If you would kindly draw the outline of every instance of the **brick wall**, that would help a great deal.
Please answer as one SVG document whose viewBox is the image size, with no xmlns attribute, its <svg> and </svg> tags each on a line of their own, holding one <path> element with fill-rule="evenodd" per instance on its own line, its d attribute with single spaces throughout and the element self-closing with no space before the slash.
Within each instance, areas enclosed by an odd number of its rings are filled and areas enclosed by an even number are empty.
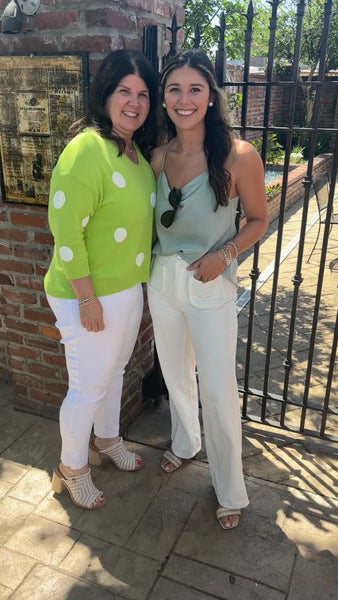
<svg viewBox="0 0 338 600">
<path fill-rule="evenodd" d="M 14 381 L 17 404 L 35 412 L 56 416 L 67 387 L 67 375 L 63 350 L 53 315 L 47 304 L 43 288 L 43 278 L 50 261 L 53 241 L 48 228 L 46 207 L 2 202 L 0 197 L 0 377 Z M 0 34 L 0 54 L 8 53 L 88 51 L 90 76 L 95 73 L 100 62 L 109 51 L 120 48 L 142 49 L 142 29 L 144 25 L 158 25 L 163 34 L 162 53 L 167 53 L 169 49 L 169 35 L 166 31 L 175 9 L 178 23 L 183 24 L 184 14 L 180 0 L 117 0 L 110 2 L 103 0 L 78 1 L 68 0 L 43 0 L 40 11 L 34 16 L 33 31 L 9 35 Z M 143 374 L 152 366 L 152 330 L 149 312 L 146 306 L 137 343 L 126 373 L 121 415 L 122 429 L 141 410 L 141 387 Z M 0 0 L 0 14 L 6 5 L 8 0 Z"/>
</svg>

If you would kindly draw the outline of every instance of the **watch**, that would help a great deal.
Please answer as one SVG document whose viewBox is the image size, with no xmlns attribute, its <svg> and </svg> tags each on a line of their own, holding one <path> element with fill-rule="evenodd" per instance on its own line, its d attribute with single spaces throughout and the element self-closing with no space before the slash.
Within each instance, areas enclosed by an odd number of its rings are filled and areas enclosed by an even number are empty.
<svg viewBox="0 0 338 600">
<path fill-rule="evenodd" d="M 22 13 L 27 16 L 31 16 L 35 14 L 39 9 L 41 4 L 41 0 L 17 0 L 17 3 Z"/>
</svg>

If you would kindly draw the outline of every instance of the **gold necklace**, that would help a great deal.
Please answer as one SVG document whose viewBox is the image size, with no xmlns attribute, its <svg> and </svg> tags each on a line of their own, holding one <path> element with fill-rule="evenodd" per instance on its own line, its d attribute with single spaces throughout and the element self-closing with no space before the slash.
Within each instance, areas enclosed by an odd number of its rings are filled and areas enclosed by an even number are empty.
<svg viewBox="0 0 338 600">
<path fill-rule="evenodd" d="M 184 149 L 182 146 L 180 151 L 188 157 L 190 157 L 192 153 L 197 151 L 204 147 L 204 141 L 197 146 L 192 148 Z"/>
</svg>

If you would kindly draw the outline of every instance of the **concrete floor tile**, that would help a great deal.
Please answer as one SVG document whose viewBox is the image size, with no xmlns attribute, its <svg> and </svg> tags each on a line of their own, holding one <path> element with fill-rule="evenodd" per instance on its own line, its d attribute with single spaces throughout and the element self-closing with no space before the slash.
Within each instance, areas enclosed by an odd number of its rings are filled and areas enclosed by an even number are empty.
<svg viewBox="0 0 338 600">
<path fill-rule="evenodd" d="M 318 493 L 328 497 L 337 498 L 338 490 L 334 478 L 334 470 L 327 459 L 323 456 L 323 461 L 325 465 L 318 463 L 318 458 L 309 452 L 301 442 L 296 442 L 290 446 L 278 448 L 264 453 L 259 457 L 249 457 L 244 462 L 244 471 L 246 475 L 257 476 L 261 478 L 280 483 L 286 485 L 308 490 L 314 493 Z"/>
<path fill-rule="evenodd" d="M 0 501 L 4 498 L 13 486 L 13 484 L 3 481 L 0 478 Z"/>
<path fill-rule="evenodd" d="M 128 549 L 133 550 L 158 561 L 163 561 L 170 552 L 189 517 L 195 502 L 195 496 L 165 486 L 158 493 L 134 532 L 133 532 L 126 545 Z"/>
<path fill-rule="evenodd" d="M 6 542 L 5 547 L 35 559 L 54 566 L 58 565 L 64 557 L 70 550 L 74 543 L 80 537 L 80 532 L 75 530 L 31 514 L 16 532 Z"/>
<path fill-rule="evenodd" d="M 209 466 L 204 463 L 193 460 L 189 462 L 184 463 L 182 467 L 170 475 L 166 474 L 167 480 L 167 485 L 178 490 L 185 491 L 197 497 L 208 499 L 214 499 L 215 496 L 211 481 Z"/>
<path fill-rule="evenodd" d="M 145 600 L 158 575 L 160 563 L 145 557 L 138 553 L 114 546 L 88 536 L 82 536 L 60 565 L 60 569 L 67 571 L 71 575 L 82 578 L 114 593 L 120 594 L 124 597 L 133 600 Z"/>
<path fill-rule="evenodd" d="M 221 599 L 228 600 L 284 600 L 285 594 L 257 582 L 233 574 L 233 573 L 213 568 L 185 558 L 181 556 L 172 555 L 169 559 L 163 572 L 163 576 L 180 583 L 184 584 L 189 588 L 195 589 Z"/>
<path fill-rule="evenodd" d="M 0 480 L 10 483 L 14 485 L 28 472 L 27 468 L 18 463 L 0 458 Z"/>
<path fill-rule="evenodd" d="M 42 470 L 33 468 L 24 475 L 17 484 L 13 486 L 10 492 L 10 496 L 22 500 L 29 502 L 33 504 L 38 504 L 49 492 L 51 488 L 51 480 L 48 474 Z"/>
<path fill-rule="evenodd" d="M 9 550 L 3 547 L 0 551 L 0 562 L 1 566 L 0 573 L 0 584 L 14 590 L 19 585 L 36 563 L 36 561 L 20 554 Z"/>
<path fill-rule="evenodd" d="M 150 402 L 146 407 L 139 417 L 129 426 L 127 433 L 127 439 L 132 440 L 136 440 L 140 443 L 162 449 L 166 449 L 170 444 L 171 438 L 171 426 L 169 404 L 167 399 L 163 398 L 158 408 L 155 408 Z"/>
<path fill-rule="evenodd" d="M 9 460 L 20 463 L 27 466 L 35 466 L 42 456 L 48 452 L 53 444 L 59 442 L 59 434 L 56 422 L 41 417 L 29 415 L 34 418 L 32 425 L 26 429 L 24 433 L 8 448 L 2 453 L 2 457 Z"/>
<path fill-rule="evenodd" d="M 84 511 L 79 509 L 79 515 L 73 524 L 85 534 L 95 536 L 103 540 L 120 545 L 126 542 L 153 500 L 162 485 L 166 475 L 160 468 L 154 468 L 154 464 L 158 464 L 160 455 L 159 451 L 148 447 L 143 447 L 141 454 L 145 465 L 141 470 L 134 472 L 124 472 L 118 470 L 107 461 L 102 467 L 92 468 L 92 474 L 95 485 L 104 492 L 107 504 L 103 510 L 95 511 Z M 132 445 L 127 446 L 131 449 Z"/>
<path fill-rule="evenodd" d="M 5 587 L 0 584 L 0 600 L 8 600 L 12 593 L 13 592 L 12 589 Z"/>
<path fill-rule="evenodd" d="M 35 421 L 36 417 L 33 415 L 16 411 L 10 406 L 2 406 L 0 413 L 0 427 L 1 433 L 0 448 L 0 452 L 3 452 L 17 440 L 26 430 L 32 426 Z"/>
<path fill-rule="evenodd" d="M 300 554 L 304 559 L 313 560 L 314 554 L 319 553 L 326 552 L 330 554 L 334 557 L 338 558 L 338 528 L 337 524 L 323 519 L 306 514 L 298 513 L 293 509 L 281 525 L 283 531 L 290 541 L 296 544 Z"/>
<path fill-rule="evenodd" d="M 11 597 L 11 600 L 44 600 L 50 598 L 54 600 L 124 600 L 120 596 L 113 594 L 108 591 L 91 584 L 76 579 L 45 566 L 37 565 L 17 590 Z"/>
<path fill-rule="evenodd" d="M 32 512 L 35 506 L 12 498 L 6 497 L 1 501 L 0 512 L 0 544 L 4 544 L 23 524 L 27 518 Z"/>
<path fill-rule="evenodd" d="M 62 494 L 56 494 L 51 491 L 39 504 L 34 511 L 34 514 L 66 526 L 71 526 L 85 510 L 81 509 L 73 504 L 68 493 L 65 489 Z"/>
<path fill-rule="evenodd" d="M 338 576 L 337 559 L 333 557 L 329 552 L 324 552 L 305 559 L 300 555 L 297 556 L 288 596 L 288 600 L 302 600 L 305 598 L 319 598 L 327 600 L 334 600 L 337 598 L 338 582 Z"/>
<path fill-rule="evenodd" d="M 215 599 L 215 596 L 211 596 L 208 594 L 203 593 L 180 584 L 176 582 L 171 581 L 163 577 L 161 577 L 156 584 L 154 589 L 150 595 L 149 600 L 211 600 Z"/>
<path fill-rule="evenodd" d="M 196 561 L 252 579 L 282 592 L 287 590 L 296 551 L 295 546 L 280 529 L 279 520 L 284 521 L 285 515 L 277 516 L 274 523 L 272 519 L 263 517 L 249 510 L 244 510 L 238 527 L 231 531 L 225 531 L 221 529 L 215 517 L 216 504 L 211 503 L 200 499 L 175 547 L 174 552 Z"/>
</svg>

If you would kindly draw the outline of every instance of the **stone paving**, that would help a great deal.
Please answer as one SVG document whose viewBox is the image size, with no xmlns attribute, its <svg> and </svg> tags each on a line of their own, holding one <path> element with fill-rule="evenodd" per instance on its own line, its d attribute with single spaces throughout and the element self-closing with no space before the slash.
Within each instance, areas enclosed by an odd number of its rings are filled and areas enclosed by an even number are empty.
<svg viewBox="0 0 338 600">
<path fill-rule="evenodd" d="M 338 580 L 338 541 L 337 444 L 248 423 L 243 423 L 243 445 L 244 467 L 250 504 L 243 512 L 239 527 L 229 532 L 222 531 L 215 518 L 216 500 L 212 489 L 204 452 L 169 476 L 159 469 L 159 459 L 170 438 L 168 404 L 164 398 L 157 409 L 150 403 L 126 433 L 128 448 L 137 450 L 143 457 L 145 466 L 141 471 L 134 473 L 119 472 L 109 462 L 92 469 L 94 481 L 105 493 L 107 504 L 103 510 L 91 512 L 79 509 L 72 504 L 67 494 L 55 495 L 50 490 L 52 470 L 58 460 L 60 448 L 58 425 L 56 421 L 15 410 L 11 401 L 12 387 L 2 381 L 0 385 L 1 426 L 0 455 L 0 600 L 44 600 L 52 596 L 54 600 L 310 600 L 337 598 Z"/>
</svg>

